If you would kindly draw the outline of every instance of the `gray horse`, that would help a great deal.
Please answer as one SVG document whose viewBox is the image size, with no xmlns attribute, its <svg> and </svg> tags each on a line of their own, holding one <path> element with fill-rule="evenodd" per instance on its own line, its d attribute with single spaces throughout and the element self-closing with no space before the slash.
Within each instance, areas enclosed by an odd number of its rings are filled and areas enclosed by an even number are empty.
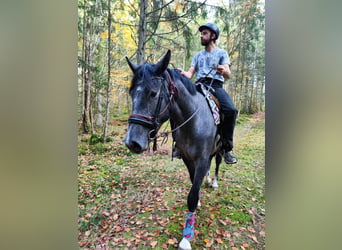
<svg viewBox="0 0 342 250">
<path fill-rule="evenodd" d="M 165 56 L 156 64 L 149 64 L 137 65 L 133 63 L 126 57 L 128 63 L 134 74 L 129 92 L 132 99 L 132 113 L 129 118 L 129 124 L 125 139 L 126 146 L 134 153 L 141 153 L 148 149 L 149 142 L 155 137 L 162 123 L 170 119 L 173 137 L 176 142 L 182 158 L 189 172 L 192 186 L 187 198 L 188 212 L 183 232 L 183 238 L 179 245 L 179 249 L 191 249 L 190 241 L 194 236 L 195 213 L 196 208 L 199 204 L 200 188 L 205 176 L 207 175 L 207 181 L 210 181 L 209 175 L 211 160 L 216 155 L 216 166 L 215 177 L 213 187 L 217 188 L 217 179 L 218 169 L 222 159 L 218 132 L 218 128 L 215 124 L 209 107 L 203 95 L 197 92 L 195 85 L 189 80 L 182 76 L 175 70 L 167 69 L 172 55 L 169 49 Z"/>
</svg>

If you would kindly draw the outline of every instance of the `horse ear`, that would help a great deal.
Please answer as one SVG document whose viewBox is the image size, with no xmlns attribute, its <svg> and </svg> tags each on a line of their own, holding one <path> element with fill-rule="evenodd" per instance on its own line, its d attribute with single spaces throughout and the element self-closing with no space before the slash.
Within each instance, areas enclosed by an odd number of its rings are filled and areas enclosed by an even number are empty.
<svg viewBox="0 0 342 250">
<path fill-rule="evenodd" d="M 156 74 L 159 75 L 163 73 L 167 68 L 169 64 L 171 57 L 171 50 L 168 50 L 166 54 L 156 65 Z"/>
<path fill-rule="evenodd" d="M 138 65 L 131 62 L 127 56 L 125 57 L 128 63 L 128 64 L 130 67 L 133 73 L 135 73 L 136 69 L 137 71 Z"/>
</svg>

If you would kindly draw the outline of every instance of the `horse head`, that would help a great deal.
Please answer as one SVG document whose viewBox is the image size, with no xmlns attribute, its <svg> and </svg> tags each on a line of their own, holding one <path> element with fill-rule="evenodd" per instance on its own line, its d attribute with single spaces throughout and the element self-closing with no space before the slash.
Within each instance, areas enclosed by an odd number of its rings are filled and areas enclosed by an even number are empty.
<svg viewBox="0 0 342 250">
<path fill-rule="evenodd" d="M 167 81 L 165 77 L 165 72 L 171 59 L 171 52 L 169 49 L 165 55 L 157 64 L 148 64 L 138 65 L 133 63 L 126 57 L 129 66 L 134 74 L 129 92 L 132 99 L 132 113 L 129 119 L 129 124 L 125 139 L 126 146 L 134 153 L 141 153 L 148 148 L 149 141 L 155 136 L 162 123 L 168 119 L 168 112 L 169 91 L 167 85 Z"/>
</svg>

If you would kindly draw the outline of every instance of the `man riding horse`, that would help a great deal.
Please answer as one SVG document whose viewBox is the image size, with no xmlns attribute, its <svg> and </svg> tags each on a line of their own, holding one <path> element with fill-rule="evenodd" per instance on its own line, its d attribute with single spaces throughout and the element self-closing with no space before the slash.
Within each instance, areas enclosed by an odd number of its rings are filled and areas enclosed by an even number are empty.
<svg viewBox="0 0 342 250">
<path fill-rule="evenodd" d="M 179 69 L 180 73 L 187 78 L 191 79 L 196 72 L 196 82 L 200 82 L 214 89 L 214 95 L 218 100 L 221 106 L 221 109 L 224 115 L 224 120 L 221 126 L 222 134 L 221 132 L 224 154 L 224 159 L 227 164 L 233 164 L 237 163 L 237 159 L 231 155 L 231 151 L 233 148 L 233 137 L 234 129 L 238 112 L 233 103 L 230 97 L 222 87 L 225 79 L 229 79 L 231 76 L 229 54 L 224 50 L 216 47 L 216 42 L 219 36 L 220 31 L 216 24 L 212 23 L 208 23 L 199 27 L 201 42 L 205 49 L 197 53 L 192 60 L 191 65 L 188 71 L 186 71 Z M 174 152 L 174 156 L 178 154 Z"/>
</svg>

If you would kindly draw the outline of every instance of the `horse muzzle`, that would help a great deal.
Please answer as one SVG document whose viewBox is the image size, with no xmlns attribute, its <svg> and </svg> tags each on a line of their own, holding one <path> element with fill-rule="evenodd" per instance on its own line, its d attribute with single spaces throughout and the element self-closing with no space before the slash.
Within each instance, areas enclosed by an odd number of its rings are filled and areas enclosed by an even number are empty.
<svg viewBox="0 0 342 250">
<path fill-rule="evenodd" d="M 150 131 L 150 130 L 140 125 L 136 124 L 130 124 L 128 128 L 124 142 L 127 147 L 131 152 L 139 154 L 146 150 L 147 150 L 149 141 Z"/>
</svg>

